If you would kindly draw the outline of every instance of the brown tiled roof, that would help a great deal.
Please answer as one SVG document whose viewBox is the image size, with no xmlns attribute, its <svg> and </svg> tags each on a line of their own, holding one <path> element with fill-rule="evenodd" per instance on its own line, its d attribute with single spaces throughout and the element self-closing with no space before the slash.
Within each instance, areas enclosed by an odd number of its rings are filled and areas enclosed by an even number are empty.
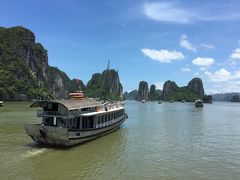
<svg viewBox="0 0 240 180">
<path fill-rule="evenodd" d="M 46 101 L 45 100 L 41 101 L 42 100 L 38 101 L 35 101 L 33 104 L 32 103 L 30 107 L 42 107 L 46 105 L 48 103 L 55 103 L 60 104 L 64 106 L 69 110 L 72 110 L 77 109 L 91 107 L 99 106 L 103 105 L 99 102 L 95 100 L 91 99 L 81 99 L 83 100 L 77 99 L 66 99 L 68 100 L 63 99 L 63 100 Z"/>
</svg>

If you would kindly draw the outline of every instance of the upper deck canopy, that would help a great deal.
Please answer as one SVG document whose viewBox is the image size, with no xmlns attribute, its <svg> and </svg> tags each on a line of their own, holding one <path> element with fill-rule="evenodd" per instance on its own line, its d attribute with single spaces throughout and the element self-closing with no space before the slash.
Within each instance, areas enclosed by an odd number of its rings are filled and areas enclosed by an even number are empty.
<svg viewBox="0 0 240 180">
<path fill-rule="evenodd" d="M 99 102 L 93 99 L 66 99 L 68 100 L 62 99 L 64 100 L 56 100 L 52 101 L 46 100 L 35 101 L 30 107 L 43 107 L 47 105 L 49 103 L 54 103 L 59 104 L 65 107 L 69 110 L 73 110 L 78 109 L 92 107 L 101 106 L 103 105 Z"/>
</svg>

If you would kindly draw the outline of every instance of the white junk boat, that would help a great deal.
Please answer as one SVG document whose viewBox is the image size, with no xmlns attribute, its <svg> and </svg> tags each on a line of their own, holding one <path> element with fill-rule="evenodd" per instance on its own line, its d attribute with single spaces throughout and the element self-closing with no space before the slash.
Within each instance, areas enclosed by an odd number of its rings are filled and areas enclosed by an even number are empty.
<svg viewBox="0 0 240 180">
<path fill-rule="evenodd" d="M 195 101 L 195 107 L 199 108 L 197 107 L 203 107 L 203 101 L 199 99 Z"/>
<path fill-rule="evenodd" d="M 25 124 L 25 131 L 36 143 L 41 144 L 57 146 L 71 146 L 83 143 L 112 132 L 118 129 L 123 122 L 128 118 L 127 114 L 125 113 L 124 102 L 111 102 L 111 101 L 104 103 L 104 104 L 100 102 L 90 98 L 84 98 L 83 92 L 78 93 L 70 93 L 70 99 L 66 100 L 46 101 L 36 101 L 29 107 L 40 107 L 43 109 L 37 111 L 37 116 L 42 118 L 42 123 L 38 124 Z"/>
</svg>

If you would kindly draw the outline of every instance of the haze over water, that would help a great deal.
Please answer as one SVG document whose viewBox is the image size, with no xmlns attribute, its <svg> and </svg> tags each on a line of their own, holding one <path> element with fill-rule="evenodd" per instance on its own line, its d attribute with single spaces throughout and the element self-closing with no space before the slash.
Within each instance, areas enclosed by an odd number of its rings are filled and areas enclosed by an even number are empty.
<svg viewBox="0 0 240 180">
<path fill-rule="evenodd" d="M 119 130 L 106 136 L 97 139 L 88 143 L 71 148 L 65 149 L 56 149 L 36 146 L 32 141 L 24 132 L 23 125 L 30 122 L 33 123 L 39 122 L 36 116 L 36 109 L 29 109 L 30 103 L 6 103 L 4 107 L 0 108 L 0 169 L 1 179 L 94 179 L 239 179 L 240 173 L 240 104 L 236 103 L 221 103 L 205 104 L 203 108 L 196 109 L 193 103 L 169 103 L 157 104 L 157 102 L 148 102 L 144 104 L 135 102 L 128 101 L 125 105 L 129 117 Z"/>
</svg>

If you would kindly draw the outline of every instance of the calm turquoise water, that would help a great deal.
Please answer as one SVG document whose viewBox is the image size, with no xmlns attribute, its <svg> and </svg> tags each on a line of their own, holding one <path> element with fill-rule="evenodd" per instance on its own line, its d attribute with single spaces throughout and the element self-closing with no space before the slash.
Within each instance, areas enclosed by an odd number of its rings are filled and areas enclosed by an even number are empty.
<svg viewBox="0 0 240 180">
<path fill-rule="evenodd" d="M 56 149 L 40 147 L 36 146 L 32 141 L 25 133 L 22 124 L 31 122 L 34 123 L 39 121 L 36 117 L 36 109 L 29 109 L 29 103 L 7 103 L 0 111 L 0 179 L 93 179 L 225 179 L 240 179 L 240 104 L 230 103 L 221 103 L 205 104 L 204 108 L 200 109 L 195 108 L 192 103 L 169 103 L 157 104 L 157 102 L 148 102 L 144 104 L 133 102 L 126 102 L 126 108 L 129 118 L 119 130 L 113 133 L 98 139 L 82 145 L 67 149 Z"/>
</svg>

